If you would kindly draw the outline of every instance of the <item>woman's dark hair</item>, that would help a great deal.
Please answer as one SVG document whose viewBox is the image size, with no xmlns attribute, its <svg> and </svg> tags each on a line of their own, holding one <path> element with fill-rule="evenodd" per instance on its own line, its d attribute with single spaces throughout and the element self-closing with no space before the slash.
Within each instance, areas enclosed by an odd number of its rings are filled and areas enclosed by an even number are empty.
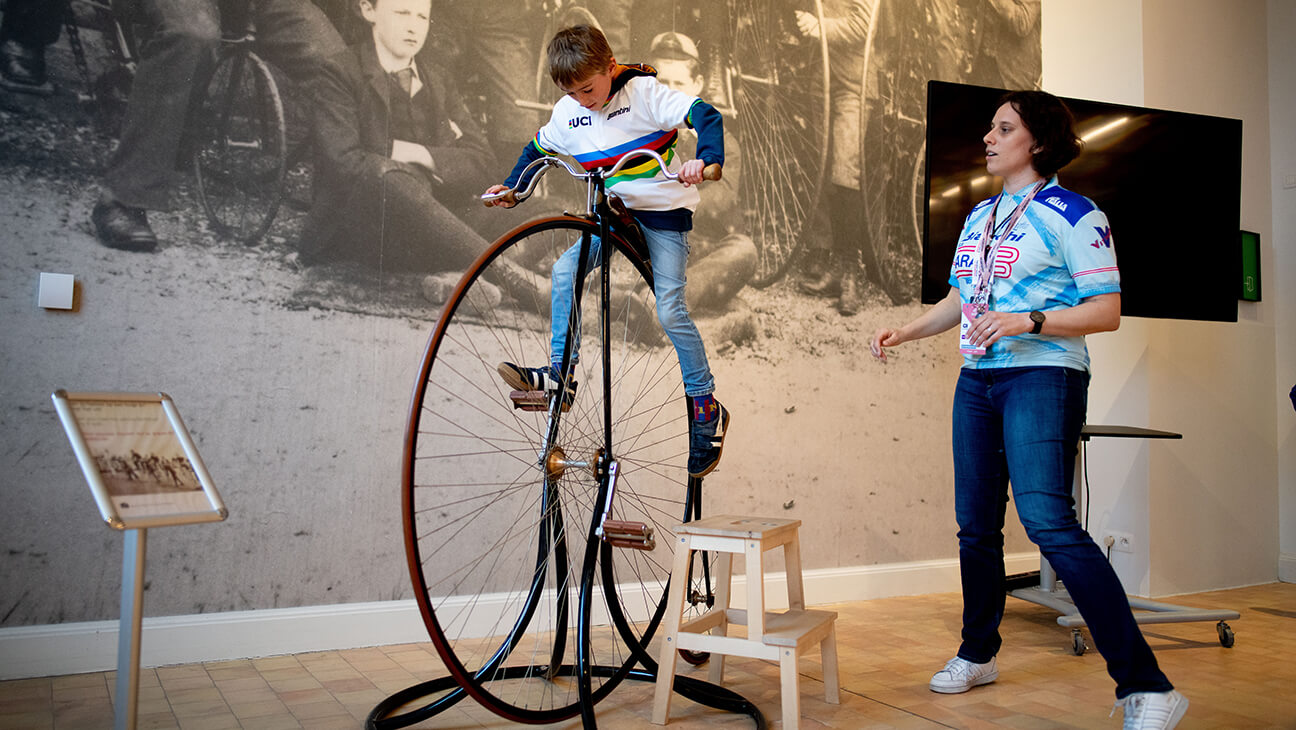
<svg viewBox="0 0 1296 730">
<path fill-rule="evenodd" d="M 1050 178 L 1079 155 L 1084 144 L 1074 133 L 1074 117 L 1062 99 L 1042 91 L 1024 90 L 1010 92 L 1000 99 L 999 105 L 1011 104 L 1034 139 L 1037 146 L 1032 158 L 1032 167 L 1044 178 Z"/>
</svg>

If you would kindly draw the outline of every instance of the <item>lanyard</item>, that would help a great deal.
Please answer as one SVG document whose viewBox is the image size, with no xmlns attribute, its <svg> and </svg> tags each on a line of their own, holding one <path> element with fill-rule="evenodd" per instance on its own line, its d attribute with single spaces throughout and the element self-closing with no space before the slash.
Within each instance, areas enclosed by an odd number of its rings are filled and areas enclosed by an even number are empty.
<svg viewBox="0 0 1296 730">
<path fill-rule="evenodd" d="M 1040 181 L 1017 206 L 1005 222 L 1000 233 L 995 233 L 995 221 L 998 205 L 1003 195 L 1002 191 L 997 197 L 988 216 L 983 234 L 977 248 L 973 264 L 973 274 L 974 288 L 970 301 L 975 307 L 978 316 L 987 312 L 998 249 L 1003 240 L 1007 238 L 1014 228 L 1017 222 L 1037 193 L 1046 185 L 1048 181 Z"/>
</svg>

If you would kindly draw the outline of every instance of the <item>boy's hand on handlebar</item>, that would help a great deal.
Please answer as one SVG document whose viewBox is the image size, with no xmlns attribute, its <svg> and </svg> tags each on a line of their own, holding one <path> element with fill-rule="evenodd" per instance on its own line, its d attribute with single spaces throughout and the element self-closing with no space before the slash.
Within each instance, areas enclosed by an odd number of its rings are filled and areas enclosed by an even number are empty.
<svg viewBox="0 0 1296 730">
<path fill-rule="evenodd" d="M 678 173 L 679 181 L 686 187 L 695 184 L 699 184 L 704 180 L 703 171 L 706 165 L 701 159 L 694 159 L 685 162 Z"/>
<path fill-rule="evenodd" d="M 483 204 L 487 207 L 496 207 L 513 208 L 517 203 L 516 198 L 511 194 L 495 200 L 483 200 Z M 492 195 L 510 190 L 510 188 L 501 184 L 497 184 L 488 188 L 483 194 L 483 196 Z"/>
</svg>

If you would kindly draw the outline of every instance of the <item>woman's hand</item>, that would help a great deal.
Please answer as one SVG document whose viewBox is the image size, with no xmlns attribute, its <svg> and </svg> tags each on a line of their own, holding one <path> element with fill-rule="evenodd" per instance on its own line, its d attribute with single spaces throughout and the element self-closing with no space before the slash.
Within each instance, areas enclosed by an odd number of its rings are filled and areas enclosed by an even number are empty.
<svg viewBox="0 0 1296 730">
<path fill-rule="evenodd" d="M 989 311 L 980 317 L 973 321 L 968 333 L 968 339 L 971 344 L 980 347 L 989 347 L 1003 338 L 1022 334 L 1032 331 L 1034 324 L 1027 313 L 1014 313 Z"/>
<path fill-rule="evenodd" d="M 870 352 L 877 359 L 883 362 L 887 362 L 887 355 L 883 348 L 896 346 L 902 343 L 903 341 L 898 330 L 883 327 L 877 330 L 874 335 L 870 343 Z"/>
</svg>

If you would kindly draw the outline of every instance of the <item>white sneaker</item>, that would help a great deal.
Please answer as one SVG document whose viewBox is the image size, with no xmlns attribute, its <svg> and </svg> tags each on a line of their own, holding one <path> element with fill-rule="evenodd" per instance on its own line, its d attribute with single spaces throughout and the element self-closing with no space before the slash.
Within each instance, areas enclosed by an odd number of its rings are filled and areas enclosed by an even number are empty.
<svg viewBox="0 0 1296 730">
<path fill-rule="evenodd" d="M 1168 730 L 1175 727 L 1185 714 L 1189 703 L 1188 699 L 1176 690 L 1162 692 L 1146 692 L 1134 693 L 1117 702 L 1116 706 L 1122 707 L 1124 714 L 1123 730 Z"/>
<path fill-rule="evenodd" d="M 994 657 L 988 663 L 976 664 L 956 656 L 947 662 L 944 669 L 934 674 L 929 683 L 929 689 L 934 692 L 952 694 L 965 692 L 976 686 L 987 684 L 996 680 L 998 676 L 997 662 Z"/>
</svg>

